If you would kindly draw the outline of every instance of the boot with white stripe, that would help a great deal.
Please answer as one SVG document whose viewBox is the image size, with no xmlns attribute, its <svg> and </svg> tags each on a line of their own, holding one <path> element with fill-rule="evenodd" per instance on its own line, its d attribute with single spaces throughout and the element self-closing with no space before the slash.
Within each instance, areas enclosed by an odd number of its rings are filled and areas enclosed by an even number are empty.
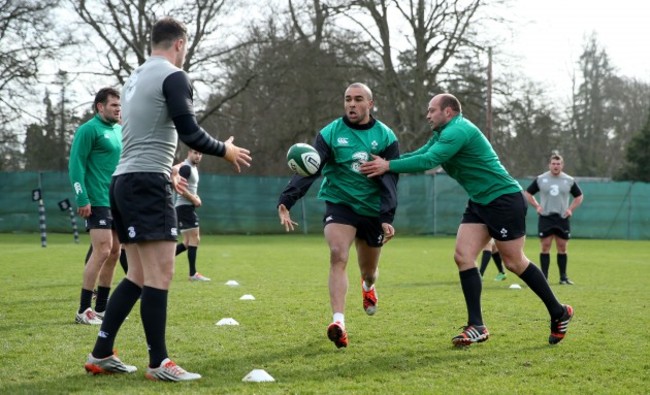
<svg viewBox="0 0 650 395">
<path fill-rule="evenodd" d="M 156 368 L 148 367 L 145 375 L 148 379 L 156 381 L 187 381 L 196 380 L 201 378 L 201 374 L 187 372 L 168 358 L 167 358 L 162 361 L 160 366 Z"/>
</svg>

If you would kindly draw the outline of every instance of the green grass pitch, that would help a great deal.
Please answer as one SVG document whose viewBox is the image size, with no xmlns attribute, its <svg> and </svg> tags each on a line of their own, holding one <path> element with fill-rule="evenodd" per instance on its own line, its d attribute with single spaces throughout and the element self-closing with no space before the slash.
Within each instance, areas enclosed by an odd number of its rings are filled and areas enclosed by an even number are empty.
<svg viewBox="0 0 650 395">
<path fill-rule="evenodd" d="M 363 312 L 355 252 L 350 256 L 346 322 L 351 345 L 339 350 L 326 338 L 326 327 L 331 319 L 327 287 L 328 251 L 322 236 L 283 235 L 269 236 L 203 236 L 198 253 L 198 270 L 213 280 L 209 283 L 189 283 L 186 255 L 179 256 L 169 298 L 167 340 L 170 356 L 184 368 L 203 374 L 201 381 L 186 383 L 153 383 L 143 377 L 148 361 L 138 302 L 119 334 L 116 344 L 120 357 L 140 370 L 133 375 L 89 376 L 82 368 L 99 328 L 74 324 L 88 237 L 82 234 L 80 244 L 74 244 L 71 235 L 49 235 L 47 248 L 41 248 L 39 234 L 16 235 L 0 235 L 0 394 L 92 393 L 97 394 L 484 394 L 643 394 L 650 390 L 649 310 L 650 250 L 649 241 L 572 240 L 569 246 L 569 274 L 575 286 L 559 286 L 554 250 L 552 254 L 550 282 L 560 301 L 574 305 L 576 314 L 565 340 L 555 346 L 548 346 L 549 322 L 545 307 L 512 272 L 504 282 L 495 282 L 496 269 L 491 262 L 483 283 L 483 313 L 491 335 L 489 341 L 463 349 L 454 349 L 450 341 L 467 318 L 453 255 L 454 238 L 398 236 L 384 248 L 377 285 L 379 304 L 377 315 L 370 317 Z M 277 380 L 273 383 L 246 383 L 241 380 L 252 369 L 264 369 Z M 537 263 L 539 248 L 537 239 L 529 238 L 526 247 L 527 256 Z M 218 319 L 232 317 L 240 326 L 215 326 Z M 243 294 L 253 294 L 255 301 L 238 300 Z M 118 264 L 115 285 L 124 276 Z M 225 286 L 227 280 L 239 281 L 239 287 Z M 509 289 L 514 282 L 523 285 L 523 290 Z"/>
</svg>

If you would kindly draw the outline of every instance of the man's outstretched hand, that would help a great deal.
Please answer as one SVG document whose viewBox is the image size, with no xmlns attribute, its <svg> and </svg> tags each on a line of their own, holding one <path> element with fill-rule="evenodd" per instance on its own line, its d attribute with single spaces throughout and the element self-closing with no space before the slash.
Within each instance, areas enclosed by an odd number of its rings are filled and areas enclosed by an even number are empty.
<svg viewBox="0 0 650 395">
<path fill-rule="evenodd" d="M 360 167 L 361 173 L 367 175 L 368 177 L 372 177 L 379 176 L 389 171 L 389 162 L 382 158 L 376 155 L 372 155 L 373 160 L 363 163 Z"/>
<path fill-rule="evenodd" d="M 228 139 L 224 143 L 226 147 L 226 152 L 224 156 L 224 159 L 233 164 L 234 167 L 237 172 L 241 172 L 241 165 L 248 167 L 250 167 L 250 163 L 252 160 L 249 150 L 241 147 L 239 147 L 233 144 L 234 136 L 232 136 Z"/>
<path fill-rule="evenodd" d="M 298 226 L 298 223 L 293 221 L 290 216 L 290 212 L 289 211 L 284 204 L 280 204 L 278 207 L 278 214 L 280 219 L 280 223 L 284 226 L 286 231 L 289 232 L 289 231 L 293 231 L 295 226 Z"/>
</svg>

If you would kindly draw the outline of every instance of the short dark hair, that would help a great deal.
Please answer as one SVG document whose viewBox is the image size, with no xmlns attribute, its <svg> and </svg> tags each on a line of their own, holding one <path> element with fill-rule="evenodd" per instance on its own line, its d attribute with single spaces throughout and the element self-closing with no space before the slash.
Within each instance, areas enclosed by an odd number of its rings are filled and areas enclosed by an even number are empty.
<svg viewBox="0 0 650 395">
<path fill-rule="evenodd" d="M 553 151 L 550 157 L 550 158 L 549 162 L 554 160 L 558 160 L 562 162 L 563 162 L 563 157 L 557 151 Z"/>
<path fill-rule="evenodd" d="M 453 110 L 452 111 L 460 113 L 461 111 L 461 105 L 459 100 L 454 96 L 450 94 L 446 93 L 439 95 L 441 96 L 440 101 L 440 108 L 441 110 L 445 108 L 449 107 Z"/>
<path fill-rule="evenodd" d="M 100 103 L 105 104 L 107 103 L 109 97 L 112 96 L 120 99 L 120 95 L 119 91 L 115 89 L 110 87 L 106 87 L 99 90 L 96 94 L 93 104 L 93 109 L 96 114 L 98 111 L 97 105 Z"/>
<path fill-rule="evenodd" d="M 163 17 L 155 22 L 152 29 L 151 42 L 152 47 L 169 48 L 175 40 L 187 38 L 187 28 L 183 23 L 171 17 Z"/>
</svg>

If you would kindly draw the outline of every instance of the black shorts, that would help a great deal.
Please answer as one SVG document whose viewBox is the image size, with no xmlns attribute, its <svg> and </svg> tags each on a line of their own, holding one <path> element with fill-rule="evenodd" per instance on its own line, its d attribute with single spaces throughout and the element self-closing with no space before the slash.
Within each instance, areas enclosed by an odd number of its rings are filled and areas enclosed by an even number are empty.
<svg viewBox="0 0 650 395">
<path fill-rule="evenodd" d="M 87 231 L 90 231 L 92 229 L 113 229 L 113 218 L 112 213 L 110 207 L 102 206 L 91 206 L 91 216 L 85 219 L 85 226 Z"/>
<path fill-rule="evenodd" d="M 545 238 L 552 235 L 555 235 L 565 240 L 570 240 L 570 225 L 569 218 L 564 218 L 559 214 L 549 214 L 551 215 L 544 216 L 540 215 L 538 222 L 538 234 L 540 238 Z"/>
<path fill-rule="evenodd" d="M 326 210 L 323 221 L 324 226 L 331 223 L 343 224 L 352 226 L 356 228 L 356 238 L 365 240 L 369 247 L 382 247 L 384 235 L 382 225 L 378 217 L 369 217 L 360 215 L 356 213 L 349 207 L 345 205 L 326 202 Z"/>
<path fill-rule="evenodd" d="M 461 223 L 478 223 L 485 224 L 491 237 L 499 241 L 505 241 L 517 239 L 526 235 L 526 214 L 528 206 L 522 192 L 517 192 L 500 196 L 489 203 L 484 205 L 473 202 L 470 200 L 463 215 Z"/>
<path fill-rule="evenodd" d="M 121 243 L 131 243 L 143 241 L 157 241 L 162 240 L 177 241 L 177 218 L 173 203 L 172 186 L 169 176 L 162 173 L 127 173 L 112 177 L 110 189 L 110 196 L 116 230 Z"/>
<path fill-rule="evenodd" d="M 199 228 L 199 218 L 193 205 L 180 205 L 175 207 L 178 221 L 178 229 L 181 231 Z"/>
</svg>

